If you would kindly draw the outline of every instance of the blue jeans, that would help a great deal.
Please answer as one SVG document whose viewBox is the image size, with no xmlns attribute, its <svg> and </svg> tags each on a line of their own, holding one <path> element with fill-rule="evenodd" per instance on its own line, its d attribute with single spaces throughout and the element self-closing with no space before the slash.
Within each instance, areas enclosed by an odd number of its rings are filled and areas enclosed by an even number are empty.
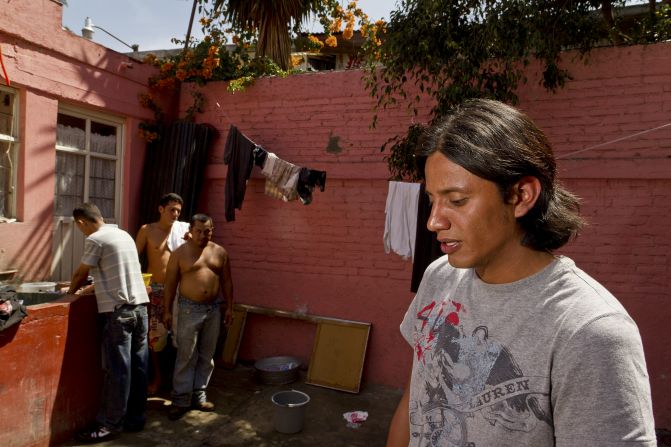
<svg viewBox="0 0 671 447">
<path fill-rule="evenodd" d="M 221 320 L 220 303 L 199 303 L 180 296 L 178 302 L 177 349 L 173 382 L 172 401 L 175 406 L 186 407 L 206 401 L 206 395 L 205 391 L 214 368 L 214 357 L 220 330 Z"/>
<path fill-rule="evenodd" d="M 147 309 L 145 305 L 122 305 L 114 311 L 101 314 L 103 326 L 102 355 L 104 378 L 101 404 L 96 421 L 114 431 L 121 431 L 124 427 L 136 430 L 143 428 L 145 421 L 145 411 L 147 395 L 148 346 L 147 342 L 148 324 Z"/>
</svg>

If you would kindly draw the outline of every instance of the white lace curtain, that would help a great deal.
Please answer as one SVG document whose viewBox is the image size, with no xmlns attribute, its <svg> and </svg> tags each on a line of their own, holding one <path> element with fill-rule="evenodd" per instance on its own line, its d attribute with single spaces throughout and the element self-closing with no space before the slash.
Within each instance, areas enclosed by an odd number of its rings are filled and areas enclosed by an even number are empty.
<svg viewBox="0 0 671 447">
<path fill-rule="evenodd" d="M 86 133 L 84 129 L 58 124 L 57 129 L 57 145 L 80 150 L 83 153 L 75 152 L 57 151 L 56 158 L 56 190 L 54 214 L 58 216 L 70 216 L 74 207 L 82 203 L 85 195 L 85 165 Z M 95 154 L 116 155 L 116 135 L 100 135 L 92 132 L 90 146 L 91 151 L 88 184 L 88 201 L 97 205 L 105 218 L 115 218 L 115 187 L 116 159 L 98 158 Z"/>
</svg>

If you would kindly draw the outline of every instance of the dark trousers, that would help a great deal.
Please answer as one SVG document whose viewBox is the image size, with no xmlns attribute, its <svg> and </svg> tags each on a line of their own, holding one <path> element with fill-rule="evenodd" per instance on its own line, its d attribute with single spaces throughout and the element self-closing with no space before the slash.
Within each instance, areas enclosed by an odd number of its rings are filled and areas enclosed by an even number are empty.
<svg viewBox="0 0 671 447">
<path fill-rule="evenodd" d="M 101 314 L 103 321 L 102 360 L 105 374 L 100 408 L 96 421 L 114 431 L 120 431 L 124 428 L 135 430 L 141 429 L 144 425 L 148 378 L 148 345 L 147 341 L 148 325 L 147 309 L 145 305 L 122 305 L 113 312 Z"/>
</svg>

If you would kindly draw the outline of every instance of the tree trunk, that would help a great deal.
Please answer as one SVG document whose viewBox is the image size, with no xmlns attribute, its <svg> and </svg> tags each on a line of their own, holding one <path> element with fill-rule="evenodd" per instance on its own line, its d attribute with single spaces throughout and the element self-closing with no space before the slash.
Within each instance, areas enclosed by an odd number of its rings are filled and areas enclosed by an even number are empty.
<svg viewBox="0 0 671 447">
<path fill-rule="evenodd" d="M 615 44 L 620 45 L 624 43 L 622 37 L 616 27 L 613 14 L 612 1 L 610 0 L 601 0 L 601 9 L 602 15 L 608 26 L 611 35 Z"/>
</svg>

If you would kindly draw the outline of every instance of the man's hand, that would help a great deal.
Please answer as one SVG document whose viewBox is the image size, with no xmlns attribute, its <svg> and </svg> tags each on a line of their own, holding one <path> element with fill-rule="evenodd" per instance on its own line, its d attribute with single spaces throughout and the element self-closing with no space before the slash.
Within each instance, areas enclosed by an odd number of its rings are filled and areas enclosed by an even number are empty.
<svg viewBox="0 0 671 447">
<path fill-rule="evenodd" d="M 169 330 L 171 329 L 172 321 L 172 314 L 169 310 L 165 310 L 163 314 L 163 316 L 162 320 L 165 327 Z"/>
<path fill-rule="evenodd" d="M 233 313 L 232 309 L 228 308 L 225 311 L 223 321 L 226 327 L 230 327 L 231 323 L 232 325 L 233 317 Z"/>
<path fill-rule="evenodd" d="M 187 231 L 183 236 L 183 240 L 187 241 L 191 239 L 192 235 L 191 235 L 190 231 Z"/>
</svg>

